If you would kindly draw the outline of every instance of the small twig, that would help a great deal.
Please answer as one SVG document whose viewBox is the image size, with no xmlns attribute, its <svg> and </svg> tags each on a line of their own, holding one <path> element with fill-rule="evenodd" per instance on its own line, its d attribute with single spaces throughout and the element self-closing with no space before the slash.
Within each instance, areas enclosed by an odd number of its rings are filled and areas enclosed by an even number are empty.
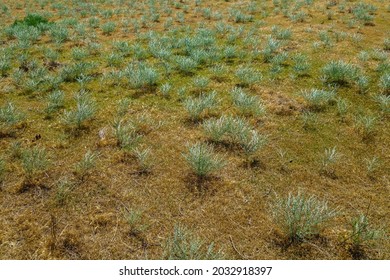
<svg viewBox="0 0 390 280">
<path fill-rule="evenodd" d="M 235 251 L 241 258 L 245 260 L 246 259 L 247 259 L 249 258 L 245 256 L 238 251 L 234 243 L 231 235 L 229 235 L 229 238 L 232 246 Z"/>
</svg>

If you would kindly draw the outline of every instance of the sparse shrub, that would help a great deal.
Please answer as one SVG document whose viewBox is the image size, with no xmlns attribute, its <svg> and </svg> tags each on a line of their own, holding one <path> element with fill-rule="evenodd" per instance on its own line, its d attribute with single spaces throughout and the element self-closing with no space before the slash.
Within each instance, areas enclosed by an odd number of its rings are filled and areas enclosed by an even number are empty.
<svg viewBox="0 0 390 280">
<path fill-rule="evenodd" d="M 166 243 L 163 258 L 171 260 L 214 260 L 223 258 L 223 253 L 220 251 L 215 251 L 214 245 L 212 242 L 210 245 L 206 246 L 203 241 L 195 237 L 189 232 L 180 226 L 175 226 L 174 229 L 173 236 L 169 237 Z"/>
<path fill-rule="evenodd" d="M 220 157 L 215 154 L 212 147 L 206 144 L 202 143 L 197 143 L 191 146 L 188 146 L 188 153 L 183 155 L 195 174 L 197 175 L 199 179 L 203 179 L 210 175 L 215 171 L 220 170 L 225 164 L 224 160 Z"/>
<path fill-rule="evenodd" d="M 255 96 L 250 96 L 248 95 L 240 88 L 235 87 L 232 91 L 231 94 L 233 101 L 234 105 L 239 109 L 241 113 L 247 116 L 249 115 L 260 116 L 265 114 L 265 107 L 259 98 Z"/>
<path fill-rule="evenodd" d="M 214 90 L 212 93 L 208 94 L 201 94 L 199 97 L 195 98 L 190 97 L 184 100 L 184 106 L 189 114 L 192 121 L 198 121 L 201 117 L 202 113 L 203 113 L 207 110 L 212 108 L 213 107 L 217 104 L 216 93 Z"/>
<path fill-rule="evenodd" d="M 260 82 L 262 80 L 262 76 L 260 72 L 255 69 L 252 68 L 247 66 L 241 66 L 236 70 L 235 74 L 239 81 L 239 85 L 244 86 L 250 86 Z"/>
<path fill-rule="evenodd" d="M 314 89 L 310 89 L 312 90 L 302 92 L 302 96 L 306 101 L 311 108 L 317 110 L 323 109 L 327 104 L 335 98 L 336 94 L 335 90 L 328 90 Z"/>
<path fill-rule="evenodd" d="M 85 125 L 85 123 L 93 118 L 96 112 L 96 105 L 89 95 L 84 91 L 80 91 L 75 97 L 77 103 L 75 109 L 70 111 L 65 111 L 64 114 L 63 120 L 65 124 L 73 128 L 80 129 Z"/>
<path fill-rule="evenodd" d="M 383 231 L 375 229 L 370 226 L 368 219 L 365 214 L 361 214 L 354 219 L 351 224 L 351 231 L 349 236 L 350 242 L 350 247 L 349 249 L 351 254 L 354 259 L 359 259 L 365 255 L 365 251 L 370 247 L 375 240 L 380 239 L 383 235 Z"/>
<path fill-rule="evenodd" d="M 323 78 L 324 82 L 331 84 L 335 84 L 344 85 L 353 82 L 357 77 L 359 73 L 359 71 L 357 67 L 351 64 L 341 61 L 331 61 L 323 67 L 322 71 L 324 75 Z"/>
<path fill-rule="evenodd" d="M 23 151 L 21 157 L 23 170 L 24 170 L 26 178 L 26 182 L 24 183 L 31 184 L 32 184 L 34 179 L 43 172 L 44 172 L 48 165 L 48 161 L 45 149 L 37 147 L 34 147 Z"/>
<path fill-rule="evenodd" d="M 81 179 L 79 180 L 84 181 L 85 177 L 88 176 L 96 165 L 96 159 L 98 158 L 98 154 L 90 151 L 87 151 L 84 155 L 82 159 L 76 164 L 75 169 L 76 175 Z"/>
<path fill-rule="evenodd" d="M 275 221 L 290 242 L 303 242 L 319 234 L 320 234 L 325 222 L 334 217 L 338 212 L 329 208 L 327 202 L 319 200 L 314 196 L 306 196 L 300 193 L 296 195 L 289 193 L 288 198 L 277 198 L 272 208 L 272 214 Z"/>
</svg>

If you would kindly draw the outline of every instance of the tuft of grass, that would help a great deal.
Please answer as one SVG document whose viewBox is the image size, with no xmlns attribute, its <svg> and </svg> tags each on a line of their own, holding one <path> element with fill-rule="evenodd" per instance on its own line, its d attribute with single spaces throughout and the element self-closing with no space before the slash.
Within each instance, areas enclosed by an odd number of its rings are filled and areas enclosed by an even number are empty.
<svg viewBox="0 0 390 280">
<path fill-rule="evenodd" d="M 136 127 L 131 123 L 127 123 L 122 120 L 115 120 L 113 124 L 113 128 L 115 137 L 117 141 L 118 146 L 126 151 L 132 151 L 139 143 L 142 138 L 142 136 L 141 135 L 137 133 Z"/>
<path fill-rule="evenodd" d="M 255 84 L 260 82 L 262 80 L 262 76 L 260 72 L 257 70 L 248 66 L 241 66 L 236 70 L 235 74 L 239 81 L 239 85 L 246 87 L 247 86 L 251 86 Z"/>
<path fill-rule="evenodd" d="M 180 226 L 175 225 L 173 235 L 168 238 L 166 242 L 164 251 L 163 255 L 163 259 L 174 260 L 212 260 L 223 259 L 224 255 L 221 251 L 215 251 L 214 242 L 209 245 L 205 245 L 203 241 L 198 238 L 194 237 L 189 231 L 184 228 Z"/>
<path fill-rule="evenodd" d="M 312 89 L 307 91 L 307 90 L 302 92 L 301 94 L 302 96 L 306 101 L 310 107 L 311 108 L 315 110 L 319 110 L 322 109 L 334 99 L 336 95 L 336 91 L 334 90 L 333 90 Z"/>
<path fill-rule="evenodd" d="M 390 93 L 390 72 L 382 75 L 380 79 L 379 86 L 382 91 L 383 94 L 385 94 L 389 95 Z"/>
<path fill-rule="evenodd" d="M 152 156 L 150 148 L 142 149 L 135 148 L 133 151 L 134 155 L 136 158 L 139 164 L 140 172 L 143 173 L 150 173 L 154 165 L 154 161 Z"/>
<path fill-rule="evenodd" d="M 88 151 L 84 154 L 84 155 L 82 159 L 76 164 L 75 169 L 75 170 L 77 177 L 79 177 L 81 181 L 84 181 L 85 177 L 88 176 L 96 165 L 96 161 L 98 157 L 98 154 L 94 152 Z"/>
<path fill-rule="evenodd" d="M 337 211 L 329 208 L 327 202 L 319 200 L 314 196 L 306 196 L 300 193 L 296 195 L 289 193 L 288 197 L 284 198 L 280 198 L 278 197 L 272 207 L 272 215 L 275 222 L 279 226 L 283 233 L 290 242 L 302 242 L 316 236 L 316 235 L 320 234 L 325 223 L 336 215 Z"/>
<path fill-rule="evenodd" d="M 324 152 L 321 164 L 321 171 L 326 173 L 327 174 L 334 174 L 335 172 L 334 166 L 338 161 L 341 157 L 341 154 L 337 151 L 336 147 L 331 147 L 333 148 L 326 148 Z"/>
<path fill-rule="evenodd" d="M 57 90 L 48 95 L 47 100 L 47 105 L 44 111 L 47 117 L 49 117 L 54 113 L 58 111 L 59 109 L 64 107 L 64 99 L 65 95 L 63 91 Z"/>
<path fill-rule="evenodd" d="M 331 84 L 346 85 L 356 80 L 359 74 L 359 71 L 357 67 L 351 64 L 347 63 L 343 61 L 331 61 L 322 68 L 324 82 Z"/>
<path fill-rule="evenodd" d="M 77 103 L 75 109 L 70 111 L 64 111 L 63 121 L 66 125 L 72 128 L 78 129 L 82 129 L 85 125 L 85 123 L 93 118 L 96 112 L 96 104 L 91 98 L 86 91 L 81 91 L 76 94 L 75 98 Z"/>
<path fill-rule="evenodd" d="M 10 129 L 25 119 L 25 118 L 24 114 L 16 109 L 12 102 L 8 102 L 6 106 L 0 108 L 0 128 L 2 133 L 7 133 L 6 129 L 7 130 Z"/>
<path fill-rule="evenodd" d="M 25 178 L 27 183 L 32 183 L 35 178 L 45 171 L 48 165 L 48 161 L 46 151 L 44 148 L 35 147 L 22 151 L 21 157 L 22 165 L 22 166 L 25 173 Z"/>
<path fill-rule="evenodd" d="M 236 87 L 231 91 L 231 96 L 233 100 L 233 104 L 238 108 L 243 115 L 247 116 L 251 115 L 256 116 L 261 116 L 265 114 L 265 107 L 259 98 L 255 96 L 251 96 L 245 93 L 241 88 Z"/>
<path fill-rule="evenodd" d="M 349 250 L 352 255 L 353 259 L 359 259 L 364 256 L 368 248 L 372 246 L 374 241 L 379 239 L 383 237 L 383 231 L 372 228 L 366 215 L 361 214 L 352 220 L 351 225 L 351 229 L 349 237 L 350 241 L 350 246 Z"/>
<path fill-rule="evenodd" d="M 195 98 L 190 97 L 184 100 L 184 106 L 189 114 L 192 121 L 196 121 L 200 120 L 203 113 L 207 110 L 212 108 L 217 105 L 218 102 L 216 98 L 216 92 L 214 91 L 208 94 L 201 94 L 199 97 Z"/>
<path fill-rule="evenodd" d="M 376 116 L 366 115 L 361 115 L 356 118 L 355 122 L 355 126 L 357 130 L 361 133 L 363 140 L 368 140 L 374 136 L 376 129 L 377 122 L 378 120 Z"/>
<path fill-rule="evenodd" d="M 203 179 L 210 175 L 214 172 L 221 169 L 225 165 L 225 161 L 220 157 L 215 154 L 212 147 L 204 143 L 198 143 L 188 146 L 188 150 L 187 154 L 182 154 L 190 166 L 193 171 L 198 177 L 198 178 Z"/>
</svg>

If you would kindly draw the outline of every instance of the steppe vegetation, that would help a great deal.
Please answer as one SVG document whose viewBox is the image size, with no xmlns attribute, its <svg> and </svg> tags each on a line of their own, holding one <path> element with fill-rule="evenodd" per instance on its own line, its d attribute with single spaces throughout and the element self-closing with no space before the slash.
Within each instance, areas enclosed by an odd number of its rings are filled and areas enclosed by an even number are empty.
<svg viewBox="0 0 390 280">
<path fill-rule="evenodd" d="M 3 0 L 0 7 L 0 259 L 390 259 L 390 195 L 390 4 L 383 0 L 214 0 L 97 0 L 93 1 L 75 0 Z"/>
</svg>

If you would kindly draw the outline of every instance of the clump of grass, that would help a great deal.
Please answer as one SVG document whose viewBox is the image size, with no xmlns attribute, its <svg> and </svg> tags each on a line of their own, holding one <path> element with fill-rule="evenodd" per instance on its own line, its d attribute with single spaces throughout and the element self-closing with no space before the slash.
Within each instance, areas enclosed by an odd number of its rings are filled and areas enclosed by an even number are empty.
<svg viewBox="0 0 390 280">
<path fill-rule="evenodd" d="M 160 90 L 161 94 L 166 98 L 168 98 L 170 95 L 172 89 L 172 85 L 169 83 L 163 83 L 165 84 L 161 85 Z"/>
<path fill-rule="evenodd" d="M 318 122 L 318 118 L 317 114 L 314 113 L 310 111 L 304 111 L 301 116 L 303 123 L 303 128 L 306 130 L 313 130 L 315 129 Z"/>
<path fill-rule="evenodd" d="M 183 155 L 186 160 L 190 166 L 193 172 L 197 175 L 199 179 L 204 179 L 209 176 L 214 172 L 219 170 L 225 165 L 225 161 L 220 157 L 215 154 L 212 147 L 204 143 L 197 143 L 188 147 L 188 152 Z"/>
<path fill-rule="evenodd" d="M 339 117 L 340 117 L 342 121 L 344 121 L 347 113 L 348 112 L 349 104 L 347 100 L 340 98 L 338 98 L 337 101 L 336 106 L 337 104 L 337 113 Z"/>
<path fill-rule="evenodd" d="M 231 129 L 231 118 L 230 118 L 223 116 L 218 119 L 209 119 L 205 121 L 204 121 L 203 125 L 202 125 L 206 135 L 212 140 L 212 141 L 217 142 L 221 141 L 225 134 L 229 132 Z"/>
<path fill-rule="evenodd" d="M 351 64 L 347 63 L 343 61 L 331 61 L 322 68 L 324 82 L 325 82 L 329 84 L 333 84 L 346 85 L 356 80 L 357 76 L 358 78 L 359 71 L 357 67 Z"/>
<path fill-rule="evenodd" d="M 96 112 L 96 105 L 89 95 L 86 91 L 81 91 L 74 95 L 77 103 L 75 109 L 70 111 L 65 111 L 64 114 L 63 120 L 66 125 L 77 130 L 82 129 L 85 125 L 85 123 L 93 118 Z"/>
<path fill-rule="evenodd" d="M 144 149 L 140 149 L 136 148 L 133 151 L 134 155 L 136 158 L 139 164 L 140 173 L 150 173 L 154 165 L 154 161 L 152 157 L 151 150 L 148 148 Z"/>
<path fill-rule="evenodd" d="M 335 165 L 341 157 L 341 154 L 337 151 L 336 147 L 331 147 L 333 148 L 326 148 L 323 155 L 321 165 L 321 172 L 328 175 L 335 175 L 335 169 L 334 167 Z"/>
<path fill-rule="evenodd" d="M 236 87 L 231 91 L 231 96 L 233 100 L 234 105 L 239 109 L 242 114 L 247 116 L 251 115 L 256 116 L 261 116 L 265 114 L 265 107 L 259 98 L 255 96 L 251 96 L 245 93 L 241 88 Z"/>
<path fill-rule="evenodd" d="M 57 182 L 56 187 L 57 188 L 56 190 L 55 199 L 57 204 L 61 206 L 64 205 L 69 198 L 70 193 L 74 186 L 68 179 L 68 178 L 64 177 L 66 178 L 62 178 Z"/>
<path fill-rule="evenodd" d="M 262 76 L 260 72 L 248 66 L 241 66 L 236 70 L 235 74 L 239 81 L 239 85 L 244 87 L 253 85 L 260 82 L 262 80 Z"/>
<path fill-rule="evenodd" d="M 385 73 L 385 74 L 381 76 L 379 84 L 379 86 L 381 89 L 383 94 L 385 94 L 389 95 L 390 93 L 390 71 L 389 73 Z"/>
<path fill-rule="evenodd" d="M 47 100 L 47 105 L 44 111 L 46 115 L 46 117 L 50 117 L 61 108 L 64 107 L 64 99 L 65 95 L 63 91 L 57 90 L 48 95 Z"/>
<path fill-rule="evenodd" d="M 139 63 L 136 65 L 132 64 L 128 65 L 124 71 L 124 74 L 128 80 L 129 85 L 133 88 L 136 89 L 153 89 L 157 84 L 159 79 L 159 75 L 157 71 L 152 67 L 147 65 L 144 63 Z"/>
<path fill-rule="evenodd" d="M 386 114 L 390 113 L 390 95 L 379 94 L 374 98 L 378 105 L 379 105 L 382 112 L 382 113 Z"/>
<path fill-rule="evenodd" d="M 380 239 L 383 235 L 382 231 L 371 227 L 369 222 L 367 216 L 363 214 L 359 215 L 359 216 L 352 220 L 351 227 L 351 231 L 349 237 L 350 242 L 350 246 L 349 250 L 351 254 L 354 259 L 359 259 L 365 256 L 365 252 L 366 252 L 368 248 L 372 246 L 374 241 Z"/>
<path fill-rule="evenodd" d="M 256 131 L 252 130 L 248 133 L 246 133 L 240 134 L 239 139 L 240 137 L 239 144 L 240 146 L 244 152 L 245 153 L 246 161 L 249 166 L 252 161 L 251 157 L 261 148 L 267 143 L 267 138 Z"/>
<path fill-rule="evenodd" d="M 89 175 L 96 165 L 96 161 L 98 157 L 98 154 L 94 152 L 88 151 L 84 154 L 84 155 L 82 159 L 76 164 L 75 169 L 76 174 L 78 178 L 82 181 Z"/>
<path fill-rule="evenodd" d="M 215 251 L 214 245 L 212 242 L 209 246 L 205 245 L 203 241 L 195 237 L 187 230 L 180 226 L 175 226 L 174 229 L 173 235 L 167 239 L 163 256 L 163 259 L 174 260 L 210 260 L 223 259 L 223 253 L 220 251 Z"/>
<path fill-rule="evenodd" d="M 11 130 L 15 127 L 14 126 L 22 122 L 25 118 L 24 114 L 16 109 L 12 102 L 8 102 L 5 106 L 0 108 L 0 127 L 1 131 L 0 134 L 8 134 L 12 132 Z"/>
<path fill-rule="evenodd" d="M 0 158 L 0 183 L 2 183 L 3 182 L 6 171 L 6 164 L 4 159 L 2 158 Z"/>
<path fill-rule="evenodd" d="M 302 54 L 296 54 L 296 55 L 292 57 L 293 63 L 293 69 L 295 73 L 299 76 L 303 76 L 308 75 L 310 68 L 310 63 L 306 55 Z"/>
<path fill-rule="evenodd" d="M 198 63 L 194 60 L 191 58 L 185 57 L 179 56 L 181 57 L 177 57 L 175 61 L 180 72 L 181 72 L 188 75 L 189 74 L 193 73 L 193 71 L 195 71 L 198 66 Z"/>
<path fill-rule="evenodd" d="M 380 163 L 378 157 L 375 156 L 371 158 L 367 158 L 364 160 L 367 172 L 367 174 L 370 178 L 374 178 L 373 176 L 378 169 L 380 165 Z"/>
<path fill-rule="evenodd" d="M 126 220 L 130 227 L 130 235 L 135 236 L 140 236 L 148 227 L 148 225 L 143 224 L 142 221 L 143 212 L 139 210 L 131 209 L 130 209 L 127 214 L 126 216 Z"/>
<path fill-rule="evenodd" d="M 212 93 L 208 94 L 201 94 L 199 97 L 195 98 L 190 97 L 184 100 L 184 106 L 189 114 L 192 121 L 196 121 L 200 120 L 203 113 L 207 110 L 212 108 L 217 105 L 218 102 L 216 98 L 216 93 L 214 90 Z"/>
<path fill-rule="evenodd" d="M 301 94 L 302 96 L 306 101 L 311 109 L 316 110 L 320 110 L 322 109 L 334 99 L 336 95 L 336 91 L 334 90 L 310 89 L 312 90 L 307 91 L 303 91 Z"/>
<path fill-rule="evenodd" d="M 103 34 L 108 35 L 112 34 L 114 32 L 116 28 L 116 24 L 113 22 L 109 22 L 102 24 L 101 28 L 103 33 Z"/>
<path fill-rule="evenodd" d="M 366 115 L 361 115 L 356 118 L 355 122 L 355 126 L 360 133 L 361 133 L 363 140 L 367 140 L 371 139 L 374 135 L 376 131 L 377 118 L 376 116 Z"/>
<path fill-rule="evenodd" d="M 48 165 L 48 161 L 45 148 L 34 147 L 23 151 L 21 155 L 22 166 L 25 173 L 25 184 L 33 184 L 33 181 L 41 174 L 45 171 Z"/>
<path fill-rule="evenodd" d="M 4 77 L 7 76 L 7 72 L 11 69 L 11 63 L 9 58 L 5 55 L 4 55 L 0 57 L 0 77 Z"/>
<path fill-rule="evenodd" d="M 139 143 L 142 138 L 142 137 L 137 131 L 135 126 L 131 123 L 127 123 L 122 120 L 115 120 L 113 124 L 113 128 L 115 137 L 117 141 L 118 146 L 126 151 L 132 151 Z"/>
<path fill-rule="evenodd" d="M 300 193 L 296 195 L 289 193 L 288 197 L 284 198 L 277 198 L 272 208 L 272 215 L 274 220 L 288 240 L 292 243 L 297 242 L 303 242 L 320 234 L 325 223 L 336 215 L 337 211 L 329 208 L 327 202 L 319 200 L 314 196 L 306 196 Z"/>
</svg>

